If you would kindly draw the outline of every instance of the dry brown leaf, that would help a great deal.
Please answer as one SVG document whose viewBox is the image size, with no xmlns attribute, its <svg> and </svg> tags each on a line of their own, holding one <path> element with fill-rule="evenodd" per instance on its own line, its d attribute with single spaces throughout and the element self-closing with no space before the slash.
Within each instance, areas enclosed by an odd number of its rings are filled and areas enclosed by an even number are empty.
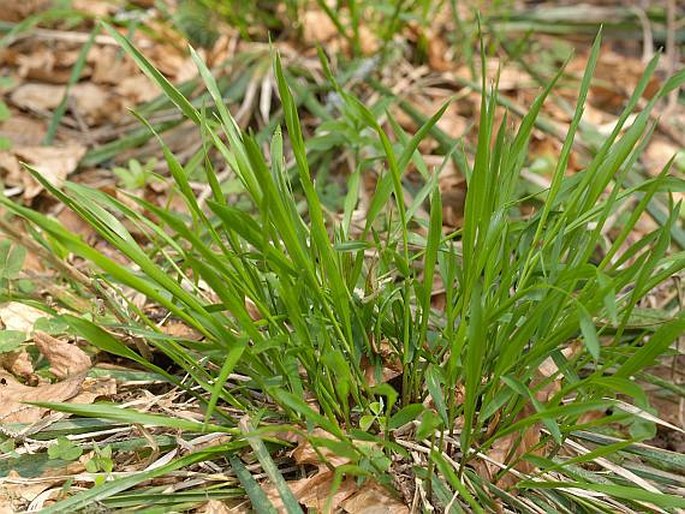
<svg viewBox="0 0 685 514">
<path fill-rule="evenodd" d="M 78 144 L 71 144 L 63 147 L 48 146 L 44 147 L 19 147 L 12 149 L 12 153 L 21 161 L 26 162 L 36 169 L 51 184 L 60 188 L 67 176 L 76 169 L 81 158 L 85 155 L 86 147 Z M 31 177 L 28 171 L 24 176 L 24 188 L 23 198 L 27 201 L 36 197 L 43 190 L 42 186 Z"/>
<path fill-rule="evenodd" d="M 19 302 L 10 302 L 0 306 L 0 320 L 6 330 L 13 330 L 25 332 L 28 337 L 33 329 L 35 322 L 39 319 L 46 316 L 45 312 L 41 310 Z"/>
<path fill-rule="evenodd" d="M 25 83 L 15 88 L 10 95 L 10 99 L 16 107 L 27 110 L 39 111 L 52 111 L 59 105 L 66 91 L 66 86 L 41 83 Z"/>
<path fill-rule="evenodd" d="M 120 79 L 116 88 L 116 93 L 129 100 L 132 104 L 136 104 L 153 100 L 160 95 L 161 90 L 145 76 L 141 74 L 127 77 Z"/>
<path fill-rule="evenodd" d="M 11 117 L 0 124 L 0 136 L 8 139 L 12 144 L 12 146 L 39 146 L 43 141 L 47 128 L 47 124 L 43 121 L 31 118 L 17 111 L 12 113 Z"/>
<path fill-rule="evenodd" d="M 71 0 L 71 8 L 83 12 L 87 13 L 97 18 L 103 18 L 116 12 L 119 8 L 116 3 L 109 0 Z"/>
<path fill-rule="evenodd" d="M 54 84 L 67 84 L 71 75 L 71 69 L 68 67 L 59 67 L 59 55 L 52 49 L 41 47 L 32 52 L 19 54 L 16 59 L 17 69 L 19 76 L 29 79 Z"/>
<path fill-rule="evenodd" d="M 136 68 L 132 61 L 127 58 L 120 58 L 118 48 L 111 46 L 104 46 L 102 47 L 93 47 L 88 55 L 88 62 L 93 65 L 93 71 L 90 81 L 97 84 L 117 85 L 125 78 L 136 74 Z"/>
<path fill-rule="evenodd" d="M 60 382 L 32 387 L 21 384 L 11 374 L 4 372 L 0 372 L 0 423 L 33 423 L 41 419 L 49 409 L 23 404 L 24 401 L 45 402 L 63 402 L 74 398 L 80 391 L 85 375 L 74 376 Z"/>
<path fill-rule="evenodd" d="M 349 463 L 349 459 L 345 457 L 341 457 L 335 454 L 331 449 L 324 447 L 318 448 L 318 454 L 314 449 L 308 439 L 300 434 L 296 434 L 294 438 L 299 444 L 291 453 L 296 463 L 301 465 L 308 464 L 317 466 L 323 470 L 328 468 L 319 455 L 319 453 L 334 467 Z M 336 437 L 322 429 L 316 428 L 308 436 L 327 439 L 337 440 Z"/>
<path fill-rule="evenodd" d="M 443 215 L 443 224 L 448 227 L 453 228 L 457 228 L 461 226 L 463 222 L 466 193 L 466 180 L 454 175 L 440 178 L 439 185 L 441 192 Z"/>
<path fill-rule="evenodd" d="M 41 493 L 60 482 L 59 480 L 52 479 L 42 480 L 39 482 L 30 482 L 23 480 L 20 476 L 12 477 L 8 476 L 8 480 L 4 482 L 0 490 L 0 504 L 7 500 L 11 500 L 29 503 L 35 499 Z"/>
<path fill-rule="evenodd" d="M 72 109 L 76 109 L 77 113 L 91 126 L 100 124 L 105 121 L 116 121 L 120 118 L 122 110 L 121 102 L 107 90 L 97 85 L 90 82 L 75 84 L 70 93 L 70 98 L 74 100 Z"/>
<path fill-rule="evenodd" d="M 358 489 L 353 479 L 349 478 L 345 480 L 333 495 L 331 499 L 331 510 L 325 510 L 326 504 L 331 496 L 334 474 L 331 470 L 321 471 L 311 477 L 289 482 L 288 485 L 298 502 L 304 505 L 315 512 L 335 512 L 340 506 L 343 501 L 351 496 Z M 269 484 L 264 487 L 266 495 L 274 506 L 280 512 L 285 512 L 285 507 L 277 490 L 273 485 Z"/>
<path fill-rule="evenodd" d="M 303 41 L 306 44 L 313 44 L 326 42 L 338 35 L 338 31 L 328 15 L 322 11 L 317 9 L 310 9 L 304 13 L 301 20 Z"/>
<path fill-rule="evenodd" d="M 224 502 L 217 500 L 210 500 L 203 505 L 198 508 L 195 512 L 198 514 L 228 514 L 235 513 L 236 511 L 228 507 Z"/>
<path fill-rule="evenodd" d="M 14 351 L 0 354 L 0 367 L 10 372 L 12 375 L 24 378 L 25 380 L 29 380 L 33 377 L 34 371 L 33 364 L 29 354 L 24 349 Z"/>
<path fill-rule="evenodd" d="M 657 136 L 653 137 L 642 156 L 642 160 L 649 173 L 654 176 L 658 174 L 673 156 L 683 149 L 662 136 Z"/>
<path fill-rule="evenodd" d="M 75 375 L 88 370 L 92 364 L 90 358 L 84 351 L 74 344 L 70 344 L 43 332 L 38 331 L 33 334 L 34 343 L 41 353 L 47 358 L 51 365 L 50 370 L 57 378 L 64 378 Z"/>
<path fill-rule="evenodd" d="M 12 0 L 0 0 L 0 20 L 12 22 L 19 22 L 24 20 L 29 16 L 43 10 L 49 8 L 51 4 L 51 0 L 24 0 L 20 1 Z"/>
<path fill-rule="evenodd" d="M 117 391 L 117 384 L 116 379 L 112 378 L 102 377 L 96 378 L 86 377 L 84 381 L 81 385 L 81 391 L 69 401 L 71 403 L 86 404 L 90 404 L 97 398 L 113 396 Z"/>
<path fill-rule="evenodd" d="M 409 508 L 388 490 L 377 483 L 372 481 L 367 481 L 360 490 L 351 497 L 344 501 L 341 506 L 345 512 L 352 514 L 409 514 Z"/>
</svg>

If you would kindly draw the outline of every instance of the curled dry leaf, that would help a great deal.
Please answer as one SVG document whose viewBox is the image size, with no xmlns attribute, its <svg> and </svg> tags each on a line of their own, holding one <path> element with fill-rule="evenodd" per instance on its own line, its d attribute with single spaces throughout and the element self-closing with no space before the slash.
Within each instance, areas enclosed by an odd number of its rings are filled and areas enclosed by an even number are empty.
<svg viewBox="0 0 685 514">
<path fill-rule="evenodd" d="M 10 372 L 12 375 L 24 378 L 25 380 L 29 380 L 33 377 L 34 371 L 32 361 L 29 355 L 24 349 L 18 350 L 0 354 L 0 367 Z"/>
<path fill-rule="evenodd" d="M 20 161 L 26 162 L 34 167 L 52 185 L 59 187 L 63 184 L 68 175 L 76 169 L 80 160 L 85 155 L 86 149 L 83 145 L 71 144 L 64 147 L 19 147 L 12 149 L 11 153 Z M 22 175 L 24 189 L 23 198 L 28 201 L 36 197 L 44 189 L 27 173 Z"/>
<path fill-rule="evenodd" d="M 13 376 L 5 372 L 0 372 L 0 422 L 5 423 L 33 423 L 38 421 L 49 411 L 46 409 L 22 403 L 26 401 L 39 402 L 62 402 L 73 399 L 80 391 L 86 374 L 78 375 L 53 384 L 46 384 L 35 387 L 26 386 L 17 381 Z"/>
<path fill-rule="evenodd" d="M 47 359 L 51 365 L 50 371 L 58 378 L 64 378 L 75 375 L 88 370 L 91 366 L 91 361 L 89 356 L 75 344 L 71 344 L 51 336 L 45 332 L 36 331 L 33 336 L 34 343 L 39 350 Z"/>
</svg>

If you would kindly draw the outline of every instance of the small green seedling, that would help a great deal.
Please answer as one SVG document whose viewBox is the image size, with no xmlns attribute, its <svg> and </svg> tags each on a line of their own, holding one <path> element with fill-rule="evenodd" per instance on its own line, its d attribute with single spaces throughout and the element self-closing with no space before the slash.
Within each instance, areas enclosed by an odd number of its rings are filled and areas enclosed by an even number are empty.
<svg viewBox="0 0 685 514">
<path fill-rule="evenodd" d="M 61 436 L 57 438 L 57 443 L 48 448 L 48 455 L 51 460 L 55 460 L 59 459 L 67 461 L 73 461 L 79 458 L 83 454 L 83 449 L 65 437 Z"/>
<path fill-rule="evenodd" d="M 135 190 L 143 188 L 154 178 L 154 169 L 157 163 L 156 158 L 152 158 L 141 164 L 137 159 L 129 159 L 127 168 L 121 167 L 114 167 L 112 171 L 117 177 L 121 186 L 128 190 Z"/>
</svg>

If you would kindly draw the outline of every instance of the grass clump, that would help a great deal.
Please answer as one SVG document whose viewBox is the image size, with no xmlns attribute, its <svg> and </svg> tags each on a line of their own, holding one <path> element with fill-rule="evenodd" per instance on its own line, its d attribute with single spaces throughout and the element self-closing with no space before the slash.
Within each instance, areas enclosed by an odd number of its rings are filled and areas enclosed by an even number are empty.
<svg viewBox="0 0 685 514">
<path fill-rule="evenodd" d="M 641 298 L 685 266 L 685 256 L 667 252 L 679 205 L 662 225 L 633 244 L 627 237 L 655 195 L 684 185 L 664 172 L 633 187 L 625 181 L 651 133 L 650 111 L 658 100 L 685 82 L 683 73 L 668 80 L 629 127 L 626 123 L 656 67 L 653 60 L 617 123 L 585 169 L 569 177 L 565 173 L 599 50 L 598 37 L 580 87 L 576 108 L 550 187 L 540 195 L 540 209 L 524 217 L 519 178 L 536 118 L 561 73 L 541 92 L 515 130 L 506 118 L 496 125 L 497 89 L 483 95 L 475 162 L 468 169 L 463 228 L 445 234 L 437 170 L 429 170 L 417 149 L 444 112 L 442 108 L 412 135 L 406 134 L 380 104 L 368 107 L 338 85 L 323 59 L 323 66 L 339 101 L 335 122 L 345 131 L 319 131 L 315 147 L 346 145 L 345 133 L 364 136 L 348 142 L 358 146 L 342 214 L 330 213 L 321 203 L 308 156 L 312 143 L 303 133 L 295 103 L 278 56 L 273 63 L 288 138 L 277 128 L 266 146 L 239 128 L 225 105 L 214 78 L 199 56 L 190 50 L 212 101 L 201 110 L 170 84 L 128 40 L 108 30 L 221 156 L 243 186 L 241 208 L 228 202 L 209 158 L 204 169 L 212 192 L 207 211 L 196 199 L 183 166 L 159 138 L 170 174 L 186 204 L 186 212 L 173 212 L 131 195 L 139 210 L 102 192 L 69 182 L 59 190 L 34 171 L 42 185 L 90 224 L 119 256 L 118 260 L 93 248 L 52 219 L 2 198 L 2 205 L 31 224 L 41 245 L 56 255 L 74 254 L 93 264 L 106 295 L 117 293 L 126 302 L 110 302 L 106 316 L 59 315 L 72 331 L 106 352 L 131 360 L 187 391 L 202 407 L 205 423 L 140 413 L 109 404 L 50 406 L 78 415 L 173 428 L 189 433 L 214 432 L 230 435 L 229 444 L 193 452 L 159 467 L 79 493 L 47 510 L 57 511 L 115 498 L 118 493 L 166 472 L 206 460 L 226 458 L 256 507 L 264 498 L 238 453 L 249 445 L 290 512 L 300 510 L 264 442 L 286 426 L 304 433 L 315 447 L 348 459 L 335 476 L 371 477 L 391 487 L 396 465 L 411 463 L 409 449 L 421 449 L 424 460 L 411 466 L 435 507 L 456 512 L 494 510 L 503 503 L 514 510 L 598 511 L 639 509 L 647 504 L 668 510 L 685 505 L 669 485 L 646 479 L 631 469 L 630 448 L 651 434 L 644 421 L 649 402 L 632 378 L 664 353 L 685 328 L 683 313 L 654 325 L 634 322 Z M 130 287 L 201 335 L 200 341 L 169 337 L 123 293 Z M 144 339 L 186 375 L 184 379 L 149 362 L 114 335 L 128 332 Z M 629 219 L 608 244 L 601 234 L 609 218 L 624 202 L 636 202 Z M 374 193 L 360 222 L 356 218 L 362 175 L 372 167 L 379 171 Z M 411 166 L 419 170 L 424 181 L 419 193 L 406 203 L 404 179 Z M 445 285 L 445 309 L 433 309 L 432 296 L 437 280 Z M 601 459 L 609 464 L 599 473 L 584 464 Z M 389 367 L 397 376 L 389 383 L 381 378 Z M 462 152 L 455 146 L 445 159 Z"/>
</svg>

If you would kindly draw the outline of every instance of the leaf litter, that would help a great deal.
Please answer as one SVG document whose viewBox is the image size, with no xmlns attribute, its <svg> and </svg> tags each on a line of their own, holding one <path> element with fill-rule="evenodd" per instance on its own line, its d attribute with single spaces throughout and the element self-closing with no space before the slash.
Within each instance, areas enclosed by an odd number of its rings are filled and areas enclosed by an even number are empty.
<svg viewBox="0 0 685 514">
<path fill-rule="evenodd" d="M 125 108 L 141 106 L 155 99 L 160 92 L 141 74 L 127 57 L 119 58 L 118 50 L 111 45 L 93 46 L 81 81 L 70 92 L 69 110 L 57 131 L 59 146 L 38 146 L 38 142 L 47 128 L 45 121 L 63 97 L 79 48 L 60 42 L 52 48 L 29 37 L 2 52 L 0 65 L 17 76 L 17 87 L 4 89 L 3 98 L 14 107 L 10 118 L 0 123 L 0 135 L 13 139 L 11 148 L 0 153 L 0 172 L 6 188 L 29 205 L 43 199 L 43 191 L 19 164 L 25 161 L 41 171 L 53 185 L 61 185 L 68 177 L 78 182 L 90 171 L 79 164 L 90 151 L 128 131 Z M 3 373 L 0 394 L 3 423 L 38 423 L 50 411 L 24 405 L 22 401 L 76 401 L 82 393 L 87 403 L 99 396 L 112 397 L 117 393 L 112 379 L 106 379 L 103 386 L 86 386 L 86 374 L 93 369 L 89 356 L 75 345 L 32 328 L 39 315 L 24 304 L 3 305 L 0 315 L 6 329 L 26 332 L 42 356 L 49 361 L 54 383 L 35 378 L 31 355 L 19 351 Z M 426 117 L 431 116 L 440 104 L 455 96 L 454 85 L 444 86 L 453 79 L 462 84 L 472 79 L 469 67 L 454 65 L 453 46 L 445 43 L 446 20 L 442 20 L 426 34 L 411 25 L 404 37 L 409 41 L 428 40 L 427 68 L 418 73 L 410 66 L 411 75 L 393 76 L 393 83 L 403 83 L 402 94 Z M 601 84 L 593 87 L 585 119 L 602 133 L 609 131 L 618 111 L 645 68 L 642 60 L 621 55 L 609 48 L 603 54 L 596 74 Z M 480 475 L 507 490 L 535 469 L 523 456 L 540 444 L 543 426 L 535 423 L 523 433 L 499 438 L 474 466 Z M 324 507 L 334 476 L 303 438 L 291 455 L 297 466 L 316 465 L 316 473 L 289 483 L 299 502 L 318 511 Z M 405 512 L 407 508 L 383 487 L 369 480 L 361 487 L 346 478 L 333 498 L 333 507 L 348 512 L 371 512 L 375 507 L 385 512 Z M 478 115 L 481 95 L 469 85 L 459 88 L 448 115 L 437 125 L 451 139 L 473 142 L 474 132 L 468 121 Z M 325 44 L 329 51 L 351 52 L 350 40 L 343 38 L 320 9 L 313 8 L 304 12 L 304 47 L 290 50 L 312 55 L 314 44 Z M 169 44 L 138 36 L 137 42 L 168 77 L 179 82 L 194 79 L 196 69 L 174 41 Z M 462 225 L 466 182 L 461 171 L 450 160 L 439 180 L 443 197 L 443 222 L 446 235 Z M 503 97 L 519 105 L 530 105 L 536 88 L 534 78 L 515 62 L 493 58 L 486 63 L 489 70 L 501 70 L 499 86 Z M 675 131 L 656 136 L 646 149 L 644 163 L 646 173 L 653 175 L 683 146 Z M 532 159 L 558 154 L 559 141 L 554 130 L 537 129 Z M 223 62 L 237 38 L 223 37 L 206 58 Z M 361 48 L 365 55 L 376 51 L 380 42 L 362 25 Z M 25 18 L 32 9 L 39 10 L 41 2 L 31 2 L 32 6 L 6 12 L 4 16 L 15 22 Z M 442 155 L 433 155 L 440 143 L 433 140 L 419 148 L 427 163 L 442 159 Z M 555 104 L 545 113 L 561 126 L 569 121 L 563 107 Z M 395 113 L 400 125 L 411 133 L 418 123 L 401 109 Z M 588 58 L 581 53 L 569 64 L 568 73 L 582 73 Z M 182 322 L 166 323 L 168 333 L 175 337 L 196 337 L 182 329 Z M 554 380 L 535 394 L 542 403 L 557 389 Z M 396 377 L 395 363 L 389 361 L 383 370 L 381 383 Z M 544 185 L 552 170 L 541 169 L 526 171 Z M 56 482 L 44 482 L 18 503 L 28 501 Z M 226 505 L 212 501 L 204 505 L 204 512 L 222 512 Z M 112 154 L 114 162 L 122 165 L 129 156 L 125 151 Z M 558 370 L 554 366 L 540 371 L 541 379 L 552 377 Z M 253 109 L 248 105 L 244 125 L 255 123 Z M 73 230 L 93 239 L 87 227 L 74 224 Z M 682 112 L 672 118 L 672 126 L 684 127 Z M 569 174 L 574 172 L 573 162 L 584 159 L 581 151 L 572 158 Z M 242 50 L 260 47 L 241 40 Z M 165 191 L 158 191 L 156 201 L 163 205 Z M 649 85 L 645 98 L 654 92 L 659 83 Z M 522 418 L 533 413 L 529 404 L 521 414 Z M 92 2 L 107 12 L 108 2 Z M 38 381 L 28 386 L 14 377 Z M 92 130 L 97 135 L 89 140 L 83 134 Z M 500 473 L 511 466 L 516 473 Z M 12 123 L 28 130 L 10 129 Z M 255 319 L 257 315 L 252 307 L 249 314 Z M 368 184 L 366 194 L 377 185 Z M 682 398 L 679 408 L 682 425 Z"/>
</svg>

